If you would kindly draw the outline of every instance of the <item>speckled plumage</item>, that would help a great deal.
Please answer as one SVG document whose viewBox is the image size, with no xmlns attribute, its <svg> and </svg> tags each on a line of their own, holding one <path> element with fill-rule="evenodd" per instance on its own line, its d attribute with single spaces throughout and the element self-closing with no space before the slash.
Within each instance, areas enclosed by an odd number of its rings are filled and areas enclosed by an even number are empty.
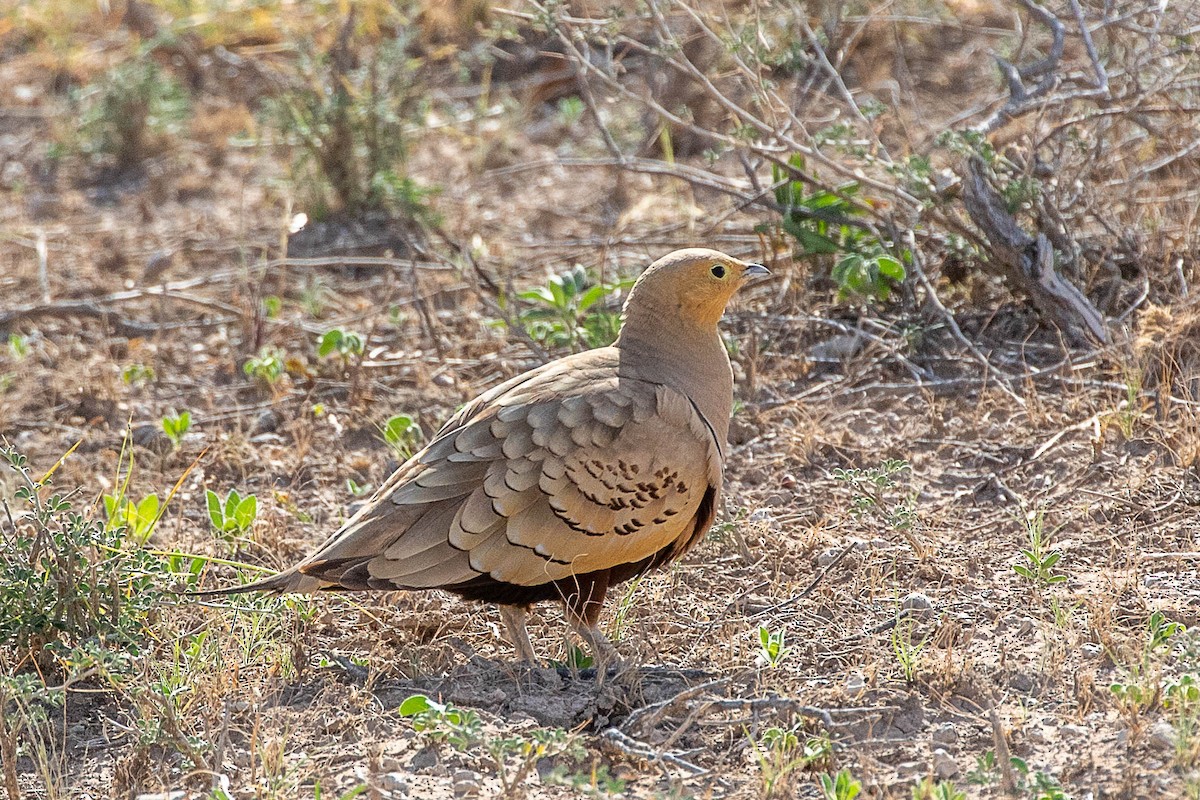
<svg viewBox="0 0 1200 800">
<path fill-rule="evenodd" d="M 426 447 L 398 469 L 363 508 L 315 552 L 290 569 L 262 581 L 222 592 L 445 588 L 468 598 L 523 608 L 540 600 L 561 599 L 573 624 L 600 656 L 612 651 L 595 624 L 607 587 L 682 556 L 710 527 L 720 498 L 726 432 L 732 404 L 732 373 L 716 326 L 727 301 L 747 278 L 767 271 L 709 249 L 675 251 L 649 267 L 629 294 L 620 336 L 614 345 L 562 358 L 516 377 L 484 393 L 453 416 Z M 533 658 L 521 614 L 510 609 L 504 614 L 522 658 Z"/>
</svg>

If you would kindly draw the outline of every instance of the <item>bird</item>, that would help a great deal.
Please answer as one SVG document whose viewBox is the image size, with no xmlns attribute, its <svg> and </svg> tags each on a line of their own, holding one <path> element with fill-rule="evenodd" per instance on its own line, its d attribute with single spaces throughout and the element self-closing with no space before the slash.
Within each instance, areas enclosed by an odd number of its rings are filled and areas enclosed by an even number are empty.
<svg viewBox="0 0 1200 800">
<path fill-rule="evenodd" d="M 621 662 L 617 651 L 597 625 L 607 589 L 679 559 L 701 540 L 714 520 L 720 502 L 734 389 L 732 367 L 717 324 L 739 288 L 770 270 L 711 249 L 689 248 L 669 253 L 645 268 L 626 296 L 618 336 L 612 345 L 565 356 L 505 381 L 460 408 L 427 443 L 384 482 L 367 503 L 317 549 L 291 567 L 260 581 L 199 594 L 349 590 L 447 590 L 467 600 L 496 604 L 519 659 L 538 663 L 525 624 L 531 606 L 542 601 L 561 601 L 569 625 L 588 646 L 597 667 Z"/>
</svg>

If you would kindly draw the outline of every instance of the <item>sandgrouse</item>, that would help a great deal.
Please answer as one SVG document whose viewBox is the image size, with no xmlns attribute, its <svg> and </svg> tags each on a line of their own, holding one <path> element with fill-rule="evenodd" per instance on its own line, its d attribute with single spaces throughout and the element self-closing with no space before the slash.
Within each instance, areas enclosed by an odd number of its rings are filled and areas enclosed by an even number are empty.
<svg viewBox="0 0 1200 800">
<path fill-rule="evenodd" d="M 394 472 L 367 504 L 308 558 L 268 579 L 215 592 L 444 589 L 468 599 L 496 603 L 520 658 L 536 660 L 524 622 L 528 608 L 537 601 L 562 600 L 570 624 L 588 644 L 598 663 L 612 662 L 617 654 L 596 624 L 607 589 L 681 557 L 700 540 L 713 521 L 721 493 L 726 440 L 733 399 L 733 372 L 717 327 L 729 299 L 748 280 L 769 270 L 710 249 L 683 249 L 657 260 L 638 278 L 625 303 L 620 334 L 613 345 L 561 358 L 495 386 L 459 410 L 425 447 Z"/>
</svg>

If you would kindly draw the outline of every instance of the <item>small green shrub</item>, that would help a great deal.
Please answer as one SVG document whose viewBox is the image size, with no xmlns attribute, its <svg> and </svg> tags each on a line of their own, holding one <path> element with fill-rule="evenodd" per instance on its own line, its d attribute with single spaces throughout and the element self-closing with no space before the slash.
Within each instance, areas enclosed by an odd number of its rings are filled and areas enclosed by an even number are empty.
<svg viewBox="0 0 1200 800">
<path fill-rule="evenodd" d="M 380 427 L 381 437 L 401 462 L 406 461 L 413 455 L 423 438 L 420 427 L 412 417 L 406 414 L 400 414 L 389 417 Z"/>
<path fill-rule="evenodd" d="M 365 346 L 365 337 L 359 333 L 335 328 L 328 331 L 318 339 L 318 354 L 321 358 L 336 354 L 345 364 L 353 357 L 362 357 Z"/>
<path fill-rule="evenodd" d="M 243 365 L 243 371 L 246 376 L 270 388 L 274 388 L 280 381 L 286 372 L 284 353 L 277 348 L 269 347 L 263 347 L 256 356 L 250 358 Z"/>
<path fill-rule="evenodd" d="M 603 309 L 599 304 L 614 294 L 632 285 L 633 279 L 620 280 L 614 283 L 593 283 L 581 265 L 572 270 L 550 277 L 546 284 L 519 293 L 518 298 L 535 304 L 519 313 L 518 320 L 533 339 L 550 348 L 568 348 L 574 351 L 605 346 L 615 341 L 620 327 L 619 311 Z"/>
<path fill-rule="evenodd" d="M 426 202 L 430 193 L 416 184 L 405 172 L 409 138 L 405 123 L 417 113 L 417 93 L 413 88 L 419 62 L 408 54 L 412 26 L 397 19 L 400 35 L 369 42 L 357 32 L 353 18 L 343 22 L 342 32 L 328 52 L 317 54 L 312 42 L 301 42 L 298 68 L 302 80 L 266 103 L 266 123 L 285 141 L 295 146 L 292 170 L 294 184 L 309 193 L 303 198 L 310 216 L 319 220 L 335 212 L 355 216 L 376 210 L 409 219 L 431 218 Z"/>
<path fill-rule="evenodd" d="M 128 499 L 121 490 L 114 494 L 105 494 L 102 498 L 108 529 L 124 529 L 127 537 L 139 545 L 144 544 L 152 534 L 160 515 L 160 501 L 157 493 L 151 493 L 138 502 Z"/>
<path fill-rule="evenodd" d="M 830 255 L 843 254 L 834 264 L 831 275 L 839 288 L 839 298 L 855 295 L 886 301 L 895 287 L 904 281 L 907 273 L 905 263 L 912 257 L 908 252 L 880 239 L 863 228 L 847 221 L 863 213 L 854 199 L 861 189 L 857 181 L 844 184 L 832 191 L 818 189 L 810 193 L 802 180 L 787 177 L 787 171 L 777 165 L 772 168 L 776 202 L 783 207 L 781 225 L 785 231 L 796 239 L 805 255 Z M 797 171 L 804 171 L 805 159 L 797 154 L 789 160 Z"/>
<path fill-rule="evenodd" d="M 170 138 L 179 133 L 189 114 L 189 100 L 185 89 L 146 52 L 116 65 L 97 81 L 84 87 L 75 98 L 80 108 L 77 127 L 68 135 L 67 145 L 81 153 L 99 167 L 125 171 L 137 167 L 147 158 L 163 152 Z"/>
<path fill-rule="evenodd" d="M 214 532 L 226 539 L 245 536 L 252 527 L 257 515 L 257 495 L 250 494 L 243 497 L 234 489 L 230 490 L 223 501 L 213 490 L 207 489 L 205 495 L 207 513 Z"/>
<path fill-rule="evenodd" d="M 187 411 L 182 412 L 169 414 L 161 419 L 161 423 L 165 434 L 172 443 L 175 448 L 179 447 L 183 438 L 191 428 L 191 414 Z"/>
</svg>

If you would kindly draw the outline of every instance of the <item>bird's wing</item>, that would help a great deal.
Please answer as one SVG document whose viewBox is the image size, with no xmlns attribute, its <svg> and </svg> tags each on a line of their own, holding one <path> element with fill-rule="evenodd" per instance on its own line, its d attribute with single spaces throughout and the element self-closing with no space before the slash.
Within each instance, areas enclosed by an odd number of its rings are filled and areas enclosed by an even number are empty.
<svg viewBox="0 0 1200 800">
<path fill-rule="evenodd" d="M 312 556 L 265 587 L 287 590 L 342 586 L 348 588 L 428 588 L 454 586 L 485 575 L 499 581 L 529 586 L 639 561 L 670 547 L 677 556 L 708 528 L 721 482 L 721 455 L 710 426 L 688 398 L 670 387 L 616 375 L 616 370 L 585 361 L 543 372 L 490 397 L 447 425 L 432 443 L 395 473 L 367 506 Z"/>
</svg>

